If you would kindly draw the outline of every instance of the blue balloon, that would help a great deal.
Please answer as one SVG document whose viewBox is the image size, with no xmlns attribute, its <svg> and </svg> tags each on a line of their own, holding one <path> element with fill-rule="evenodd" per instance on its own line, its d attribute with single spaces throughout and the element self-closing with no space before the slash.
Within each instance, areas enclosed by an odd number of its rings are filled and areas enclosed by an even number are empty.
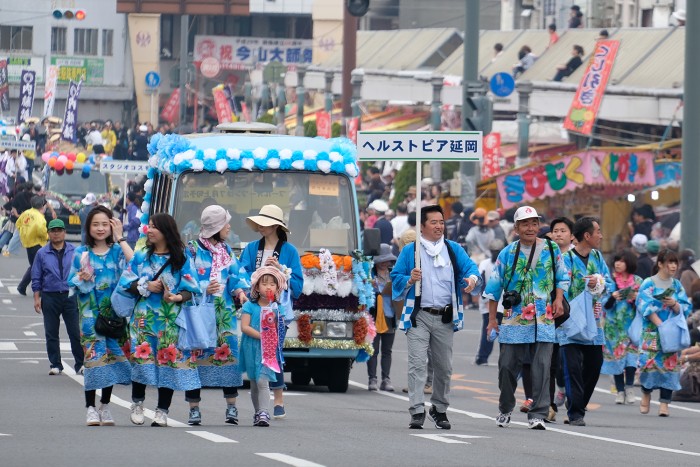
<svg viewBox="0 0 700 467">
<path fill-rule="evenodd" d="M 83 171 L 81 174 L 81 176 L 84 180 L 85 179 L 89 178 L 90 174 L 91 173 L 87 172 Z"/>
</svg>

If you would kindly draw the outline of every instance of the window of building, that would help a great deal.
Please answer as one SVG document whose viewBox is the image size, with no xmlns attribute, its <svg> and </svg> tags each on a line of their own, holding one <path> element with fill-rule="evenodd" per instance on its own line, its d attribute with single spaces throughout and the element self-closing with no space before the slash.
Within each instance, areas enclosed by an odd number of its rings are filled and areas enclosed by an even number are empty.
<svg viewBox="0 0 700 467">
<path fill-rule="evenodd" d="M 96 56 L 98 53 L 98 29 L 76 29 L 74 31 L 74 53 L 77 55 L 92 55 Z"/>
<path fill-rule="evenodd" d="M 17 51 L 24 51 L 31 52 L 32 50 L 33 34 L 33 27 L 29 26 L 0 26 L 0 50 Z"/>
<path fill-rule="evenodd" d="M 161 57 L 167 59 L 172 58 L 174 52 L 173 43 L 173 28 L 174 16 L 170 15 L 163 14 L 161 17 L 161 29 L 160 27 L 161 35 L 160 41 L 161 45 Z"/>
<path fill-rule="evenodd" d="M 113 56 L 113 30 L 109 29 L 102 30 L 102 56 Z"/>
<path fill-rule="evenodd" d="M 67 50 L 67 45 L 66 41 L 67 35 L 67 29 L 63 27 L 52 27 L 51 34 L 51 50 L 52 54 L 58 54 L 65 55 Z"/>
</svg>

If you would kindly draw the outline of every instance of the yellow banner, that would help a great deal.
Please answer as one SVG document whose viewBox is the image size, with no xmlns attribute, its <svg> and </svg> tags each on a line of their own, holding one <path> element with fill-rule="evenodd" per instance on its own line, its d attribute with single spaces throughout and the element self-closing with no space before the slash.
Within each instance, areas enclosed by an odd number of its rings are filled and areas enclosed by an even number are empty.
<svg viewBox="0 0 700 467">
<path fill-rule="evenodd" d="M 139 118 L 139 122 L 145 122 L 150 121 L 152 115 L 158 116 L 158 90 L 153 99 L 146 93 L 148 89 L 145 81 L 146 75 L 150 72 L 159 73 L 160 43 L 160 14 L 135 14 L 128 14 L 128 24 L 132 62 L 134 73 L 134 80 Z M 153 127 L 157 125 L 158 121 L 152 121 Z M 151 105 L 155 106 L 155 109 L 151 109 Z"/>
</svg>

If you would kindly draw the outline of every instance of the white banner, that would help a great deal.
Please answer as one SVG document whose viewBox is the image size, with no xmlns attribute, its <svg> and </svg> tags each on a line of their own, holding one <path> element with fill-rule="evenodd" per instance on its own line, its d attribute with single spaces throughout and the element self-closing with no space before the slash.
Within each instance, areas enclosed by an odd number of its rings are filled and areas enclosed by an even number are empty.
<svg viewBox="0 0 700 467">
<path fill-rule="evenodd" d="M 55 65 L 47 65 L 46 78 L 44 96 L 44 106 L 43 117 L 47 117 L 52 116 L 55 99 L 59 67 Z"/>
<path fill-rule="evenodd" d="M 150 166 L 148 162 L 142 162 L 116 161 L 101 161 L 99 169 L 101 173 L 109 173 L 132 174 L 146 174 L 151 166 Z"/>
<path fill-rule="evenodd" d="M 357 155 L 360 160 L 377 161 L 395 160 L 400 161 L 448 161 L 452 160 L 467 161 L 482 161 L 482 132 L 478 131 L 468 132 L 415 132 L 411 131 L 401 132 L 382 132 L 360 131 L 357 135 Z"/>
<path fill-rule="evenodd" d="M 194 62 L 200 63 L 205 59 L 211 57 L 219 61 L 221 69 L 252 69 L 258 66 L 263 66 L 271 62 L 277 62 L 287 66 L 292 66 L 312 63 L 313 40 L 272 38 L 212 36 L 195 35 Z"/>
</svg>

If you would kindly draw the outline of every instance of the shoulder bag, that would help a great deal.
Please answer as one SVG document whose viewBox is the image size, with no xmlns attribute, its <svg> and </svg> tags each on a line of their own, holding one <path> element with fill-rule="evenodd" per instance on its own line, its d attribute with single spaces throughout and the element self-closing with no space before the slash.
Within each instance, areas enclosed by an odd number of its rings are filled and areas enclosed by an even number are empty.
<svg viewBox="0 0 700 467">
<path fill-rule="evenodd" d="M 550 239 L 547 239 L 549 249 L 552 263 L 553 287 L 551 294 L 551 302 L 553 303 L 556 298 L 556 260 L 553 249 L 552 242 Z M 570 316 L 570 305 L 566 297 L 566 293 L 564 293 L 562 302 L 564 313 L 560 316 L 554 319 L 556 328 L 561 326 Z"/>
</svg>

